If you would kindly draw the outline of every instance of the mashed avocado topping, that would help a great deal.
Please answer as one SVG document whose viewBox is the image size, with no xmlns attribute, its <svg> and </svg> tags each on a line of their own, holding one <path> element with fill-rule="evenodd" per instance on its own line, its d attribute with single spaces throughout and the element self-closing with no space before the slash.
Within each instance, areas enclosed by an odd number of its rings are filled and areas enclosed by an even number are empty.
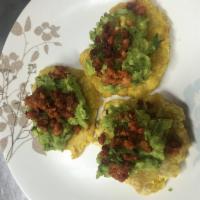
<svg viewBox="0 0 200 200">
<path fill-rule="evenodd" d="M 137 1 L 133 3 L 127 3 L 127 6 L 109 13 L 105 13 L 97 24 L 96 28 L 90 32 L 90 37 L 92 41 L 90 52 L 90 58 L 86 62 L 86 74 L 90 76 L 95 75 L 99 76 L 106 87 L 111 85 L 111 88 L 105 88 L 113 90 L 116 87 L 127 86 L 133 84 L 139 84 L 146 80 L 149 76 L 153 67 L 152 64 L 151 57 L 160 46 L 161 38 L 158 33 L 151 37 L 148 35 L 149 19 L 146 13 L 146 8 Z"/>
<path fill-rule="evenodd" d="M 26 97 L 25 102 L 27 109 L 26 116 L 34 121 L 34 125 L 32 129 L 32 132 L 35 137 L 37 137 L 40 143 L 44 148 L 44 150 L 64 150 L 68 140 L 70 139 L 73 134 L 77 134 L 83 128 L 87 128 L 88 124 L 89 114 L 89 110 L 79 84 L 75 77 L 72 74 L 68 73 L 67 69 L 63 67 L 56 67 L 53 72 L 49 72 L 49 73 L 45 75 L 41 75 L 36 78 L 36 88 L 32 95 Z"/>
<path fill-rule="evenodd" d="M 124 103 L 117 105 L 111 105 L 105 110 L 102 118 L 99 122 L 102 132 L 98 139 L 99 143 L 102 145 L 102 149 L 96 158 L 99 165 L 97 173 L 97 177 L 104 176 L 110 176 L 122 182 L 127 179 L 130 173 L 136 172 L 139 170 L 154 170 L 158 168 L 166 158 L 167 155 L 173 153 L 173 151 L 168 151 L 168 146 L 172 147 L 177 150 L 181 147 L 181 143 L 179 137 L 172 137 L 174 120 L 169 117 L 164 117 L 162 109 L 156 107 L 156 105 L 152 105 L 148 102 L 142 101 L 139 100 L 134 107 L 128 103 Z"/>
</svg>

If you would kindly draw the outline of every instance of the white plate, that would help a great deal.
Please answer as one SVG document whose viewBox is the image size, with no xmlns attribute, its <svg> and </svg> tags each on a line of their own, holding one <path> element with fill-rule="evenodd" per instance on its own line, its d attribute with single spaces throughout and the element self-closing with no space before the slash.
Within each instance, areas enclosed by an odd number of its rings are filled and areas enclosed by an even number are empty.
<svg viewBox="0 0 200 200">
<path fill-rule="evenodd" d="M 161 7 L 165 9 L 172 23 L 172 56 L 170 65 L 159 89 L 169 96 L 173 96 L 184 102 L 188 105 L 191 121 L 193 125 L 193 132 L 195 139 L 181 174 L 176 178 L 170 180 L 165 188 L 161 191 L 148 197 L 144 197 L 137 194 L 130 186 L 123 184 L 111 179 L 101 178 L 96 181 L 95 176 L 97 167 L 95 159 L 99 149 L 91 145 L 80 158 L 72 161 L 69 152 L 50 152 L 45 156 L 33 150 L 39 151 L 38 147 L 32 146 L 32 140 L 28 131 L 29 129 L 27 122 L 23 114 L 20 102 L 30 89 L 30 86 L 36 76 L 35 71 L 39 71 L 42 67 L 53 64 L 58 63 L 74 66 L 79 66 L 79 53 L 89 45 L 89 32 L 102 14 L 119 1 L 117 0 L 50 0 L 33 0 L 28 5 L 17 20 L 6 42 L 0 61 L 0 140 L 0 144 L 5 156 L 9 160 L 8 164 L 14 176 L 25 192 L 32 200 L 86 200 L 90 199 L 101 200 L 120 200 L 124 199 L 129 200 L 135 199 L 164 200 L 190 199 L 195 200 L 199 199 L 200 191 L 200 133 L 200 58 L 199 54 L 200 50 L 200 21 L 200 0 L 176 0 L 172 1 L 166 0 L 157 0 Z M 170 187 L 174 188 L 172 192 L 167 191 Z"/>
</svg>

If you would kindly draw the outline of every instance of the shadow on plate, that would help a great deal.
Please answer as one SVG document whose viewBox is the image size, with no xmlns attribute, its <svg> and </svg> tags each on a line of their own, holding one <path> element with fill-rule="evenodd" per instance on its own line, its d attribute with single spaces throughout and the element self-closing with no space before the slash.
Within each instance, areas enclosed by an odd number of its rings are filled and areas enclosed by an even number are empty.
<svg viewBox="0 0 200 200">
<path fill-rule="evenodd" d="M 196 140 L 194 132 L 193 123 L 190 117 L 191 115 L 189 106 L 184 102 L 179 99 L 168 91 L 162 91 L 161 94 L 169 100 L 173 102 L 179 106 L 183 108 L 185 115 L 185 126 L 188 132 L 189 137 L 191 142 L 191 146 L 194 142 L 195 143 Z M 183 162 L 181 165 L 181 169 L 184 170 L 186 169 L 186 162 Z M 200 153 L 199 155 L 195 161 L 194 162 L 194 166 L 195 164 L 195 163 L 199 162 L 200 158 Z"/>
<path fill-rule="evenodd" d="M 190 117 L 189 118 L 190 114 L 190 110 L 188 105 L 184 102 L 179 99 L 169 92 L 168 91 L 164 91 L 160 93 L 164 96 L 169 100 L 173 102 L 179 106 L 183 108 L 185 115 L 186 118 L 185 122 L 185 126 L 188 131 L 189 136 L 192 144 L 193 143 L 196 141 L 196 140 L 193 127 L 193 123 Z"/>
</svg>

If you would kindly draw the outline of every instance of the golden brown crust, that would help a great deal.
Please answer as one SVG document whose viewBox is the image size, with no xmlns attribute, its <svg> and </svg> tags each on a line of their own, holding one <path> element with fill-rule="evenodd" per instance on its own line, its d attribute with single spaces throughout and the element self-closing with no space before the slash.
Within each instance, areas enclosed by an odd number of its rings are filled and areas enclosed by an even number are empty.
<svg viewBox="0 0 200 200">
<path fill-rule="evenodd" d="M 91 82 L 93 83 L 96 88 L 104 97 L 108 97 L 114 94 L 125 96 L 142 97 L 154 90 L 159 85 L 163 75 L 166 70 L 169 61 L 170 55 L 170 28 L 169 21 L 167 17 L 163 11 L 152 3 L 150 0 L 138 0 L 139 3 L 144 4 L 147 9 L 147 14 L 150 20 L 149 33 L 149 37 L 151 37 L 157 33 L 163 38 L 161 45 L 157 51 L 153 54 L 152 59 L 153 66 L 152 71 L 148 79 L 142 83 L 128 87 L 120 88 L 117 92 L 113 93 L 103 87 L 104 86 L 100 78 L 94 75 L 90 77 Z M 80 56 L 80 61 L 85 69 L 86 62 L 90 57 L 90 49 L 85 49 Z M 126 6 L 126 3 L 120 3 L 112 8 L 109 12 L 113 12 L 117 10 Z"/>
</svg>

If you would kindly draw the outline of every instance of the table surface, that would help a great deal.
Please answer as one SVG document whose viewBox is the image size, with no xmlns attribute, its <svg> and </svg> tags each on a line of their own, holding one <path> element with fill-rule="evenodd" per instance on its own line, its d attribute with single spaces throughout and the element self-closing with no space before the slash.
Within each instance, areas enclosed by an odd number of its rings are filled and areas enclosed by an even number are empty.
<svg viewBox="0 0 200 200">
<path fill-rule="evenodd" d="M 29 1 L 30 0 L 0 0 L 0 55 L 2 50 L 8 34 L 12 26 L 20 13 Z M 13 178 L 9 170 L 3 157 L 2 153 L 0 153 L 0 200 L 28 200 L 21 190 L 20 189 Z"/>
</svg>

